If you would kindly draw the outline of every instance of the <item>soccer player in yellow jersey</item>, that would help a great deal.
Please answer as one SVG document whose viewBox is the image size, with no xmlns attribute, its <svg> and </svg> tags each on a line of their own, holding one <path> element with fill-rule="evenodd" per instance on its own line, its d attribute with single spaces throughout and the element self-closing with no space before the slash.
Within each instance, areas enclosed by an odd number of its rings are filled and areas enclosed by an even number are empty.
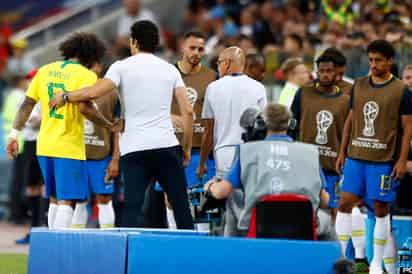
<svg viewBox="0 0 412 274">
<path fill-rule="evenodd" d="M 50 204 L 48 216 L 48 224 L 50 228 L 66 228 L 70 226 L 73 213 L 73 207 L 76 200 L 85 200 L 88 194 L 87 181 L 84 170 L 85 166 L 84 119 L 79 110 L 79 105 L 75 103 L 69 103 L 57 110 L 49 108 L 48 103 L 53 98 L 55 93 L 62 92 L 66 95 L 71 92 L 80 88 L 92 85 L 97 81 L 97 75 L 89 69 L 103 57 L 105 50 L 104 46 L 95 35 L 86 33 L 76 33 L 61 44 L 60 49 L 64 60 L 47 64 L 41 67 L 30 85 L 23 103 L 16 117 L 7 142 L 7 154 L 11 157 L 16 157 L 18 150 L 17 137 L 24 126 L 35 104 L 40 101 L 42 112 L 42 121 L 37 142 L 37 154 L 44 179 L 46 188 L 46 196 L 50 198 Z"/>
</svg>

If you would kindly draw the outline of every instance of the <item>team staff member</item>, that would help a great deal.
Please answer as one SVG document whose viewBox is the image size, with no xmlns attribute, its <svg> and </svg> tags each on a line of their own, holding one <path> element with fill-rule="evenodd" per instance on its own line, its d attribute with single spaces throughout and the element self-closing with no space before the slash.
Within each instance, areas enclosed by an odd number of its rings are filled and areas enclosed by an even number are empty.
<svg viewBox="0 0 412 274">
<path fill-rule="evenodd" d="M 395 198 L 395 187 L 399 179 L 405 174 L 407 158 L 412 134 L 412 101 L 411 94 L 401 81 L 389 73 L 395 54 L 394 47 L 384 40 L 375 40 L 367 47 L 371 76 L 361 78 L 355 81 L 350 102 L 351 109 L 346 120 L 341 148 L 336 165 L 337 172 L 341 172 L 344 163 L 344 177 L 336 223 L 336 231 L 339 237 L 344 253 L 351 230 L 351 212 L 355 203 L 359 202 L 361 195 L 366 192 L 365 200 L 373 200 L 376 222 L 374 232 L 374 239 L 373 258 L 370 269 L 370 273 L 382 273 L 381 267 L 384 250 L 390 231 L 389 205 Z M 396 148 L 400 142 L 400 152 Z"/>
<path fill-rule="evenodd" d="M 18 150 L 17 138 L 29 117 L 35 104 L 39 101 L 41 105 L 42 115 L 42 121 L 37 142 L 37 153 L 46 187 L 46 195 L 50 200 L 48 223 L 50 228 L 68 228 L 72 222 L 73 208 L 76 200 L 85 200 L 88 193 L 85 171 L 84 121 L 83 116 L 80 112 L 78 104 L 67 104 L 59 110 L 49 108 L 48 104 L 59 91 L 64 98 L 73 90 L 94 84 L 97 79 L 97 75 L 88 69 L 103 57 L 105 48 L 95 35 L 84 33 L 76 33 L 62 43 L 59 48 L 65 60 L 51 63 L 40 68 L 29 87 L 24 101 L 20 108 L 8 139 L 7 148 L 8 155 L 15 157 Z"/>
<path fill-rule="evenodd" d="M 100 97 L 119 87 L 122 98 L 125 121 L 125 128 L 120 138 L 121 167 L 124 180 L 124 203 L 122 225 L 127 227 L 140 226 L 144 225 L 143 204 L 146 187 L 152 177 L 157 180 L 165 191 L 172 205 L 178 228 L 193 229 L 193 222 L 189 208 L 184 167 L 189 164 L 192 144 L 193 110 L 187 98 L 186 89 L 179 72 L 174 66 L 153 55 L 159 42 L 158 28 L 151 21 L 138 21 L 131 28 L 131 34 L 130 45 L 132 56 L 111 65 L 104 78 L 100 80 L 93 86 L 69 93 L 68 96 L 58 95 L 49 103 L 50 107 L 58 107 L 72 102 L 87 101 Z M 176 138 L 171 120 L 171 102 L 175 98 L 182 116 L 184 133 L 183 142 L 183 151 Z"/>
<path fill-rule="evenodd" d="M 266 91 L 263 85 L 243 74 L 245 65 L 245 56 L 243 50 L 237 47 L 229 47 L 220 54 L 218 60 L 218 67 L 220 79 L 213 82 L 207 87 L 205 102 L 203 106 L 202 117 L 205 124 L 205 131 L 202 139 L 201 154 L 201 158 L 197 172 L 198 176 L 202 176 L 206 171 L 205 162 L 213 147 L 215 152 L 216 170 L 216 175 L 220 177 L 224 176 L 231 166 L 234 156 L 234 151 L 233 147 L 242 143 L 241 135 L 244 131 L 239 124 L 240 118 L 244 111 L 250 107 L 255 107 L 262 110 L 266 104 Z M 242 206 L 243 198 L 242 193 L 236 191 L 228 200 L 226 204 L 226 214 L 225 235 L 232 236 L 237 235 L 236 223 L 237 221 L 235 211 Z"/>
<path fill-rule="evenodd" d="M 340 146 L 345 119 L 349 111 L 349 96 L 343 93 L 336 84 L 337 68 L 336 62 L 334 58 L 325 54 L 319 57 L 316 62 L 318 67 L 317 76 L 317 80 L 312 83 L 305 86 L 298 91 L 292 103 L 291 109 L 297 122 L 298 130 L 298 140 L 305 143 L 313 144 L 319 146 L 320 160 L 327 182 L 326 188 L 330 198 L 329 206 L 334 209 L 332 217 L 336 217 L 336 211 L 338 204 L 339 177 L 335 170 L 335 165 Z"/>
</svg>

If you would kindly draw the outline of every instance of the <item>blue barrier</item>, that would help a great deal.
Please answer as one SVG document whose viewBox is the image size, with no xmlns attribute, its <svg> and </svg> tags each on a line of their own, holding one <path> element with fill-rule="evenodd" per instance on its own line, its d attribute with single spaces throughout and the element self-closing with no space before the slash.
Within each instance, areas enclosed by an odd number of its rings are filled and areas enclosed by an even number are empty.
<svg viewBox="0 0 412 274">
<path fill-rule="evenodd" d="M 124 274 L 126 270 L 127 248 L 126 250 L 128 233 L 79 230 L 66 230 L 56 231 L 45 229 L 33 229 L 31 233 L 28 268 L 28 274 L 115 274 Z"/>
<path fill-rule="evenodd" d="M 204 274 L 226 274 L 233 273 L 237 274 L 250 273 L 258 274 L 279 273 L 297 274 L 314 273 L 326 274 L 332 272 L 333 263 L 340 258 L 340 249 L 338 243 L 328 242 L 298 241 L 255 239 L 229 238 L 201 237 L 169 235 L 158 235 L 142 234 L 136 235 L 130 234 L 128 242 L 128 274 L 147 274 L 152 273 L 163 274 L 192 274 L 196 272 Z"/>
<path fill-rule="evenodd" d="M 191 274 L 195 271 L 199 271 L 203 274 L 216 273 L 234 273 L 238 274 L 249 273 L 263 274 L 274 273 L 320 273 L 324 274 L 331 273 L 333 264 L 341 255 L 338 243 L 328 242 L 298 241 L 228 238 L 205 237 L 203 232 L 151 229 L 127 228 L 117 228 L 110 230 L 87 229 L 83 230 L 50 230 L 42 228 L 32 229 L 28 268 L 28 274 L 97 274 L 114 273 L 123 274 L 168 273 Z"/>
</svg>

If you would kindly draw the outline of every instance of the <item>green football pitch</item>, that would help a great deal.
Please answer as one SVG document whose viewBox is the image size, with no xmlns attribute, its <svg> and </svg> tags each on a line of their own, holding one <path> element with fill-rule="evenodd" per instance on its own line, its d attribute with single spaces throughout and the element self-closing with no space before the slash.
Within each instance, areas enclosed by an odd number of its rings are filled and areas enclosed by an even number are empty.
<svg viewBox="0 0 412 274">
<path fill-rule="evenodd" d="M 0 274 L 26 274 L 27 272 L 27 255 L 21 254 L 0 254 Z"/>
</svg>

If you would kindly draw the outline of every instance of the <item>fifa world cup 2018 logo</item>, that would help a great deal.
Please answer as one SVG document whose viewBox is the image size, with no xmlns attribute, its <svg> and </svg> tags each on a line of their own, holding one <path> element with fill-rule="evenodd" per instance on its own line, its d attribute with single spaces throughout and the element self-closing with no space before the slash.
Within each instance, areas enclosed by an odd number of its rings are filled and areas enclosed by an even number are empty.
<svg viewBox="0 0 412 274">
<path fill-rule="evenodd" d="M 187 87 L 187 97 L 192 107 L 195 105 L 198 98 L 198 94 L 196 90 L 195 89 L 191 87 Z M 194 111 L 193 114 L 194 116 L 193 119 L 196 120 L 196 115 Z"/>
<path fill-rule="evenodd" d="M 375 134 L 374 122 L 376 119 L 379 113 L 379 107 L 377 103 L 373 101 L 369 101 L 364 105 L 363 109 L 364 119 L 365 125 L 362 132 L 364 136 L 369 137 L 373 137 Z"/>
<path fill-rule="evenodd" d="M 317 144 L 324 145 L 328 143 L 328 140 L 327 131 L 332 124 L 333 122 L 333 115 L 330 111 L 324 110 L 322 110 L 317 113 L 316 117 L 317 127 L 317 135 L 315 141 Z"/>
</svg>

